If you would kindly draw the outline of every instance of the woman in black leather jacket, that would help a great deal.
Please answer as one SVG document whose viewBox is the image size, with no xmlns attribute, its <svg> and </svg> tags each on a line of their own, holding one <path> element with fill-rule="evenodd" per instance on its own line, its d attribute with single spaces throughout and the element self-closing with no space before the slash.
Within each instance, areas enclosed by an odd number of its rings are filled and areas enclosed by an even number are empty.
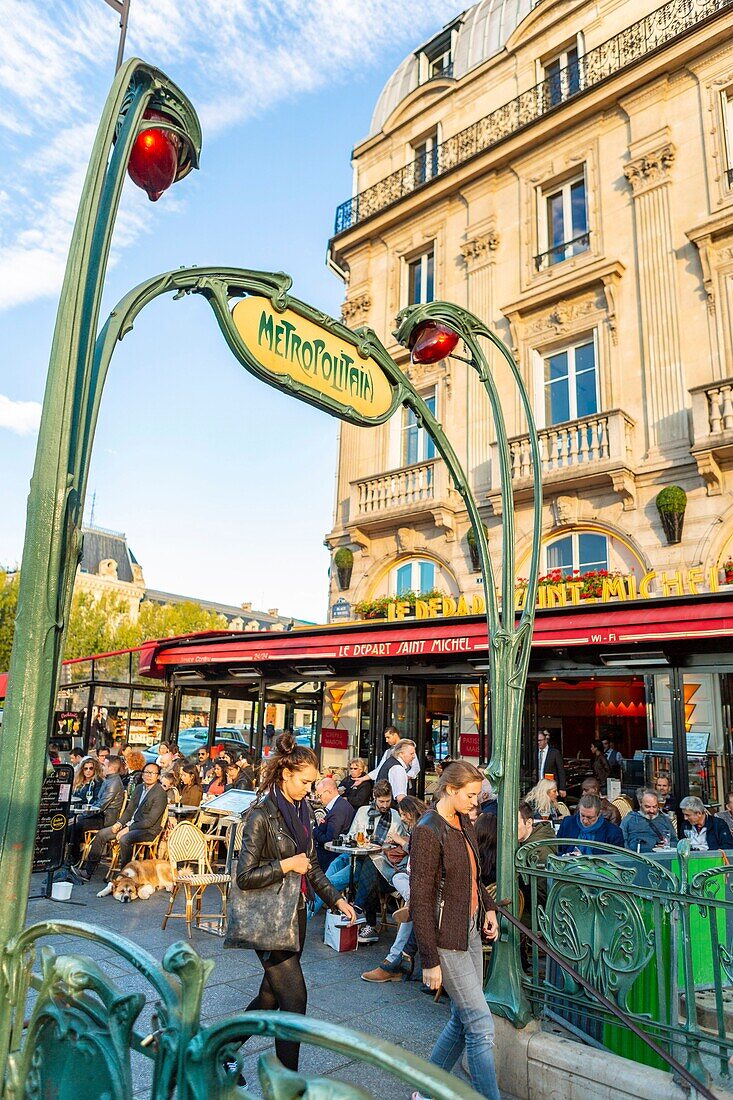
<svg viewBox="0 0 733 1100">
<path fill-rule="evenodd" d="M 256 951 L 265 972 L 259 991 L 246 1010 L 280 1010 L 302 1014 L 306 1012 L 307 992 L 300 962 L 306 932 L 306 905 L 316 892 L 331 909 L 338 909 L 353 922 L 356 918 L 353 908 L 331 884 L 320 867 L 315 854 L 312 819 L 306 797 L 318 775 L 318 760 L 310 748 L 298 746 L 292 734 L 284 733 L 277 738 L 275 753 L 268 758 L 261 775 L 258 801 L 248 810 L 236 876 L 236 886 L 242 890 L 259 889 L 280 881 L 288 874 L 301 875 L 301 890 L 298 901 L 299 947 L 297 951 Z M 299 1043 L 276 1039 L 276 1053 L 283 1066 L 294 1071 L 298 1069 Z"/>
</svg>

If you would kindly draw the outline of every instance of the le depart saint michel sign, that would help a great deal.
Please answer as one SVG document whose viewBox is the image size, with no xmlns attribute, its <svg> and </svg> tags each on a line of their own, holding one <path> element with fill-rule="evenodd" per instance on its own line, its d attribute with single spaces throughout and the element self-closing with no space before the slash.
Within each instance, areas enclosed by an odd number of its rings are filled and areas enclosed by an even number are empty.
<svg viewBox="0 0 733 1100">
<path fill-rule="evenodd" d="M 330 329 L 338 324 L 324 317 L 324 323 L 317 323 L 291 306 L 282 311 L 275 309 L 268 298 L 252 295 L 239 301 L 232 310 L 232 319 L 238 334 L 257 363 L 278 385 L 290 382 L 311 402 L 338 414 L 356 413 L 357 421 L 379 424 L 391 414 L 395 403 L 395 388 L 378 362 L 371 356 L 364 356 L 356 345 Z"/>
</svg>

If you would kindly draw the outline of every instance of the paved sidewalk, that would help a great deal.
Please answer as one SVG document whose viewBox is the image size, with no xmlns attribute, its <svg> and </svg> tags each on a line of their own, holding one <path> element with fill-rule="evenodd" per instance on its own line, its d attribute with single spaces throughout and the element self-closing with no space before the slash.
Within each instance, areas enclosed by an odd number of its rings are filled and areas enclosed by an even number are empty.
<svg viewBox="0 0 733 1100">
<path fill-rule="evenodd" d="M 448 1015 L 446 1000 L 436 1006 L 432 997 L 421 992 L 421 981 L 375 984 L 360 981 L 360 973 L 379 964 L 392 938 L 384 934 L 379 944 L 359 948 L 357 952 L 339 955 L 323 944 L 323 913 L 310 920 L 303 963 L 309 994 L 308 1014 L 389 1040 L 426 1058 Z M 159 892 L 146 902 L 119 903 L 111 897 L 95 897 L 104 882 L 99 877 L 90 885 L 74 887 L 72 900 L 86 902 L 84 907 L 41 899 L 28 902 L 28 923 L 52 920 L 72 920 L 96 925 L 130 939 L 160 960 L 170 943 L 186 938 L 185 921 L 172 920 L 164 932 L 160 926 L 169 895 Z M 216 962 L 203 996 L 202 1022 L 209 1023 L 242 1012 L 259 987 L 262 970 L 253 952 L 223 949 L 221 939 L 194 929 L 191 942 L 199 954 Z M 368 1065 L 313 1047 L 303 1047 L 300 1064 L 304 1074 L 331 1077 L 358 1084 L 379 1100 L 404 1100 L 411 1090 L 392 1076 Z M 57 948 L 91 955 L 124 991 L 142 990 L 152 1006 L 154 994 L 148 983 L 113 952 L 101 945 L 58 937 L 49 941 Z M 247 1044 L 244 1072 L 253 1096 L 261 1096 L 256 1067 L 259 1052 L 269 1047 L 270 1041 L 253 1035 Z M 150 1062 L 136 1055 L 134 1059 L 135 1097 L 146 1096 Z M 31 894 L 42 892 L 41 876 L 34 876 Z M 180 910 L 182 898 L 178 898 L 175 909 Z M 142 1019 L 151 1011 L 147 1005 Z"/>
</svg>

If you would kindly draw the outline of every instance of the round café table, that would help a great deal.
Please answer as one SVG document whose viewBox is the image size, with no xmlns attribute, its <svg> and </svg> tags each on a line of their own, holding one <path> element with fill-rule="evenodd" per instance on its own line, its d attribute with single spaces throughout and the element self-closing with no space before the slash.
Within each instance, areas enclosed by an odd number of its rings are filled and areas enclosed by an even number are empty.
<svg viewBox="0 0 733 1100">
<path fill-rule="evenodd" d="M 336 842 L 327 842 L 323 847 L 328 851 L 341 854 L 346 854 L 350 856 L 349 880 L 347 895 L 349 901 L 353 902 L 355 894 L 355 874 L 356 862 L 358 858 L 375 854 L 384 850 L 384 846 L 377 844 L 369 843 L 354 846 L 337 844 Z"/>
</svg>

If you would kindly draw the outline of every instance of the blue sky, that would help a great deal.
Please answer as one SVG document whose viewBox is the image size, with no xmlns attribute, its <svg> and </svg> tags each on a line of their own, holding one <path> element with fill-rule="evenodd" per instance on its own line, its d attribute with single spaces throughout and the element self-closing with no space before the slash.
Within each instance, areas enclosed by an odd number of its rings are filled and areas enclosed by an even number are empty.
<svg viewBox="0 0 733 1100">
<path fill-rule="evenodd" d="M 446 0 L 318 0 L 305 4 L 284 0 L 132 0 L 127 52 L 160 67 L 186 91 L 199 111 L 204 133 L 201 167 L 153 204 L 128 181 L 118 220 L 102 315 L 130 288 L 156 272 L 194 263 L 289 271 L 295 295 L 338 317 L 344 288 L 323 263 L 336 205 L 351 194 L 350 150 L 368 131 L 371 113 L 382 85 L 403 57 L 462 9 Z M 150 587 L 258 607 L 325 621 L 328 557 L 322 542 L 332 517 L 338 422 L 255 381 L 231 358 L 205 302 L 188 298 L 151 304 L 115 354 L 102 405 L 90 476 L 86 518 L 95 492 L 95 524 L 125 531 Z M 57 300 L 73 218 L 98 117 L 113 75 L 118 16 L 100 0 L 71 0 L 51 5 L 30 0 L 0 0 L 0 331 L 0 565 L 20 563 L 28 488 Z"/>
</svg>

